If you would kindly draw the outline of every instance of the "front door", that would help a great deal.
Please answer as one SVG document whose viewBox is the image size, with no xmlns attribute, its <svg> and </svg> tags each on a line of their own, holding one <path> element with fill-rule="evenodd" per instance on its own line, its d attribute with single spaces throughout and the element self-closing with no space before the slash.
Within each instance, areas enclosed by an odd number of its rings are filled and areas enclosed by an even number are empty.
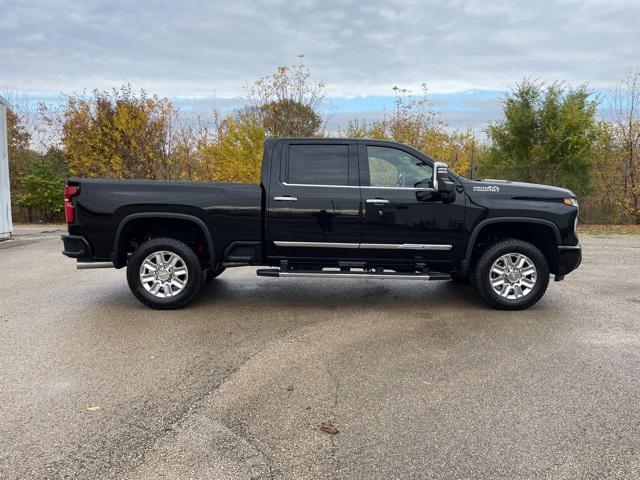
<svg viewBox="0 0 640 480">
<path fill-rule="evenodd" d="M 357 157 L 357 142 L 349 141 L 330 143 L 325 140 L 283 141 L 280 166 L 271 177 L 268 199 L 267 236 L 269 257 L 276 259 L 309 260 L 329 259 L 333 260 L 352 259 L 358 257 L 361 228 L 360 200 Z"/>
<path fill-rule="evenodd" d="M 381 144 L 361 142 L 359 149 L 361 176 L 361 195 L 363 211 L 363 224 L 361 248 L 367 260 L 388 262 L 427 263 L 436 269 L 440 263 L 448 264 L 461 243 L 464 226 L 464 197 L 460 194 L 454 203 L 444 204 L 433 189 L 433 169 L 432 162 L 411 149 Z"/>
</svg>

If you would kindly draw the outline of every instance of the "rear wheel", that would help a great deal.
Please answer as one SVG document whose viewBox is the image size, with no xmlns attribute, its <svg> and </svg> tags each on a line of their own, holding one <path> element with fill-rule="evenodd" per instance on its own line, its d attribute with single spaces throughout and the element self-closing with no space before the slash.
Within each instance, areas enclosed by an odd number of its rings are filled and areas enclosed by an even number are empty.
<svg viewBox="0 0 640 480">
<path fill-rule="evenodd" d="M 526 309 L 538 302 L 547 289 L 549 280 L 549 268 L 547 260 L 537 247 L 525 241 L 514 239 L 506 239 L 491 246 L 480 256 L 472 275 L 472 282 L 485 302 L 494 308 L 506 310 L 515 310 Z"/>
<path fill-rule="evenodd" d="M 127 264 L 127 278 L 130 289 L 136 298 L 144 304 L 154 309 L 177 309 L 191 302 L 197 295 L 202 287 L 203 271 L 199 259 L 194 251 L 186 244 L 173 238 L 158 238 L 146 241 L 136 249 Z"/>
</svg>

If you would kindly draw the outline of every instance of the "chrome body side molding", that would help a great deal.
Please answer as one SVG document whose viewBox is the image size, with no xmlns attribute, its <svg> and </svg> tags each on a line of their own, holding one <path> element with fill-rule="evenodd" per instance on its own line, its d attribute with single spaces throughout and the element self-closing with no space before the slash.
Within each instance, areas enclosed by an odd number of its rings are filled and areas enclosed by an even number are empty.
<svg viewBox="0 0 640 480">
<path fill-rule="evenodd" d="M 452 245 L 448 244 L 407 244 L 409 243 L 401 244 L 381 244 L 361 243 L 360 246 L 361 249 L 395 249 L 408 250 L 418 250 L 447 251 L 452 249 Z"/>
<path fill-rule="evenodd" d="M 448 244 L 384 244 L 360 243 L 342 243 L 320 242 L 307 242 L 285 241 L 274 241 L 275 246 L 284 247 L 320 248 L 364 249 L 378 249 L 401 250 L 418 250 L 441 251 L 448 251 L 452 249 L 452 245 Z"/>
<path fill-rule="evenodd" d="M 359 249 L 359 243 L 342 243 L 320 242 L 306 242 L 284 241 L 275 241 L 273 242 L 276 246 L 283 247 L 293 247 L 316 248 L 331 248 L 354 249 Z"/>
</svg>

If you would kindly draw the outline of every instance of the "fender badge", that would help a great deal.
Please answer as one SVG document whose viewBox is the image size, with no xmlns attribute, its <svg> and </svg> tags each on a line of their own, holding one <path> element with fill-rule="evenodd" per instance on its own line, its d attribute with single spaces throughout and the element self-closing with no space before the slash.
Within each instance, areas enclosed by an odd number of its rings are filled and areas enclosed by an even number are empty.
<svg viewBox="0 0 640 480">
<path fill-rule="evenodd" d="M 475 186 L 473 187 L 473 191 L 480 192 L 489 192 L 496 193 L 500 192 L 500 187 L 493 185 L 490 185 L 486 186 Z"/>
</svg>

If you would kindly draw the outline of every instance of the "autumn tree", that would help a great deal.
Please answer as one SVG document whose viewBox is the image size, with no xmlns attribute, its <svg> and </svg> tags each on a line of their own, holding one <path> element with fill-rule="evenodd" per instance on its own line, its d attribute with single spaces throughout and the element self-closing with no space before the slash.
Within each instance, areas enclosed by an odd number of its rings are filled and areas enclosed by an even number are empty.
<svg viewBox="0 0 640 480">
<path fill-rule="evenodd" d="M 618 144 L 614 125 L 607 121 L 601 120 L 595 123 L 594 131 L 595 141 L 593 153 L 593 161 L 591 178 L 592 192 L 581 200 L 581 220 L 590 223 L 616 223 L 625 221 L 624 194 L 621 187 L 624 174 L 624 161 Z"/>
<path fill-rule="evenodd" d="M 633 72 L 629 72 L 624 80 L 620 82 L 613 95 L 614 108 L 611 120 L 614 126 L 614 132 L 624 160 L 623 165 L 622 185 L 624 200 L 624 210 L 634 219 L 635 223 L 640 224 L 640 70 Z"/>
<path fill-rule="evenodd" d="M 208 178 L 218 181 L 259 183 L 264 139 L 268 136 L 280 137 L 291 136 L 313 136 L 321 134 L 322 124 L 321 107 L 324 97 L 324 84 L 314 79 L 307 67 L 302 62 L 295 67 L 283 66 L 277 68 L 275 73 L 269 76 L 260 77 L 245 89 L 246 99 L 246 106 L 237 112 L 226 116 L 214 113 L 215 126 L 213 135 L 208 142 L 202 143 L 195 151 L 201 165 L 205 166 Z"/>
<path fill-rule="evenodd" d="M 217 181 L 241 183 L 260 183 L 260 179 L 265 131 L 260 124 L 250 119 L 239 121 L 233 116 L 228 116 L 217 123 L 216 127 L 217 133 L 216 138 L 208 145 L 204 147 L 202 153 L 205 160 L 213 164 L 213 180 Z"/>
<path fill-rule="evenodd" d="M 170 101 L 156 96 L 148 96 L 143 90 L 136 94 L 129 85 L 107 91 L 94 90 L 91 95 L 72 95 L 67 97 L 62 119 L 62 132 L 61 143 L 69 162 L 72 175 L 93 177 L 167 179 L 172 177 L 168 144 L 168 131 L 171 118 L 175 111 Z"/>
<path fill-rule="evenodd" d="M 25 170 L 32 155 L 31 146 L 31 140 L 32 136 L 26 125 L 26 112 L 13 102 L 12 105 L 6 110 L 8 153 L 11 188 L 12 192 L 18 188 L 17 184 L 18 180 Z"/>
<path fill-rule="evenodd" d="M 351 138 L 368 138 L 380 140 L 390 140 L 403 142 L 416 148 L 438 160 L 447 162 L 452 169 L 458 173 L 465 175 L 469 174 L 472 158 L 476 151 L 475 140 L 470 129 L 463 131 L 451 130 L 441 120 L 428 101 L 426 86 L 423 85 L 423 91 L 421 96 L 414 96 L 408 90 L 394 87 L 395 98 L 392 110 L 384 112 L 382 119 L 371 122 L 356 120 L 349 122 L 344 130 L 339 131 L 341 135 Z"/>
<path fill-rule="evenodd" d="M 314 136 L 319 134 L 322 126 L 322 119 L 320 111 L 324 97 L 324 83 L 314 79 L 309 70 L 302 62 L 303 55 L 299 55 L 301 63 L 296 66 L 281 66 L 277 68 L 275 73 L 269 76 L 259 77 L 245 91 L 247 99 L 247 106 L 238 113 L 237 120 L 260 125 L 264 128 L 267 135 L 276 137 L 297 136 Z"/>
<path fill-rule="evenodd" d="M 31 139 L 31 135 L 25 127 L 23 118 L 21 118 L 19 114 L 14 111 L 16 109 L 11 107 L 6 110 L 7 122 L 8 147 L 9 155 L 14 156 L 18 153 L 29 148 Z"/>
<path fill-rule="evenodd" d="M 187 119 L 177 116 L 170 124 L 168 138 L 169 157 L 172 173 L 171 179 L 193 181 L 213 181 L 215 168 L 213 164 L 213 157 L 209 154 L 208 149 L 215 140 L 215 132 L 216 128 L 212 128 L 203 118 Z"/>
</svg>

